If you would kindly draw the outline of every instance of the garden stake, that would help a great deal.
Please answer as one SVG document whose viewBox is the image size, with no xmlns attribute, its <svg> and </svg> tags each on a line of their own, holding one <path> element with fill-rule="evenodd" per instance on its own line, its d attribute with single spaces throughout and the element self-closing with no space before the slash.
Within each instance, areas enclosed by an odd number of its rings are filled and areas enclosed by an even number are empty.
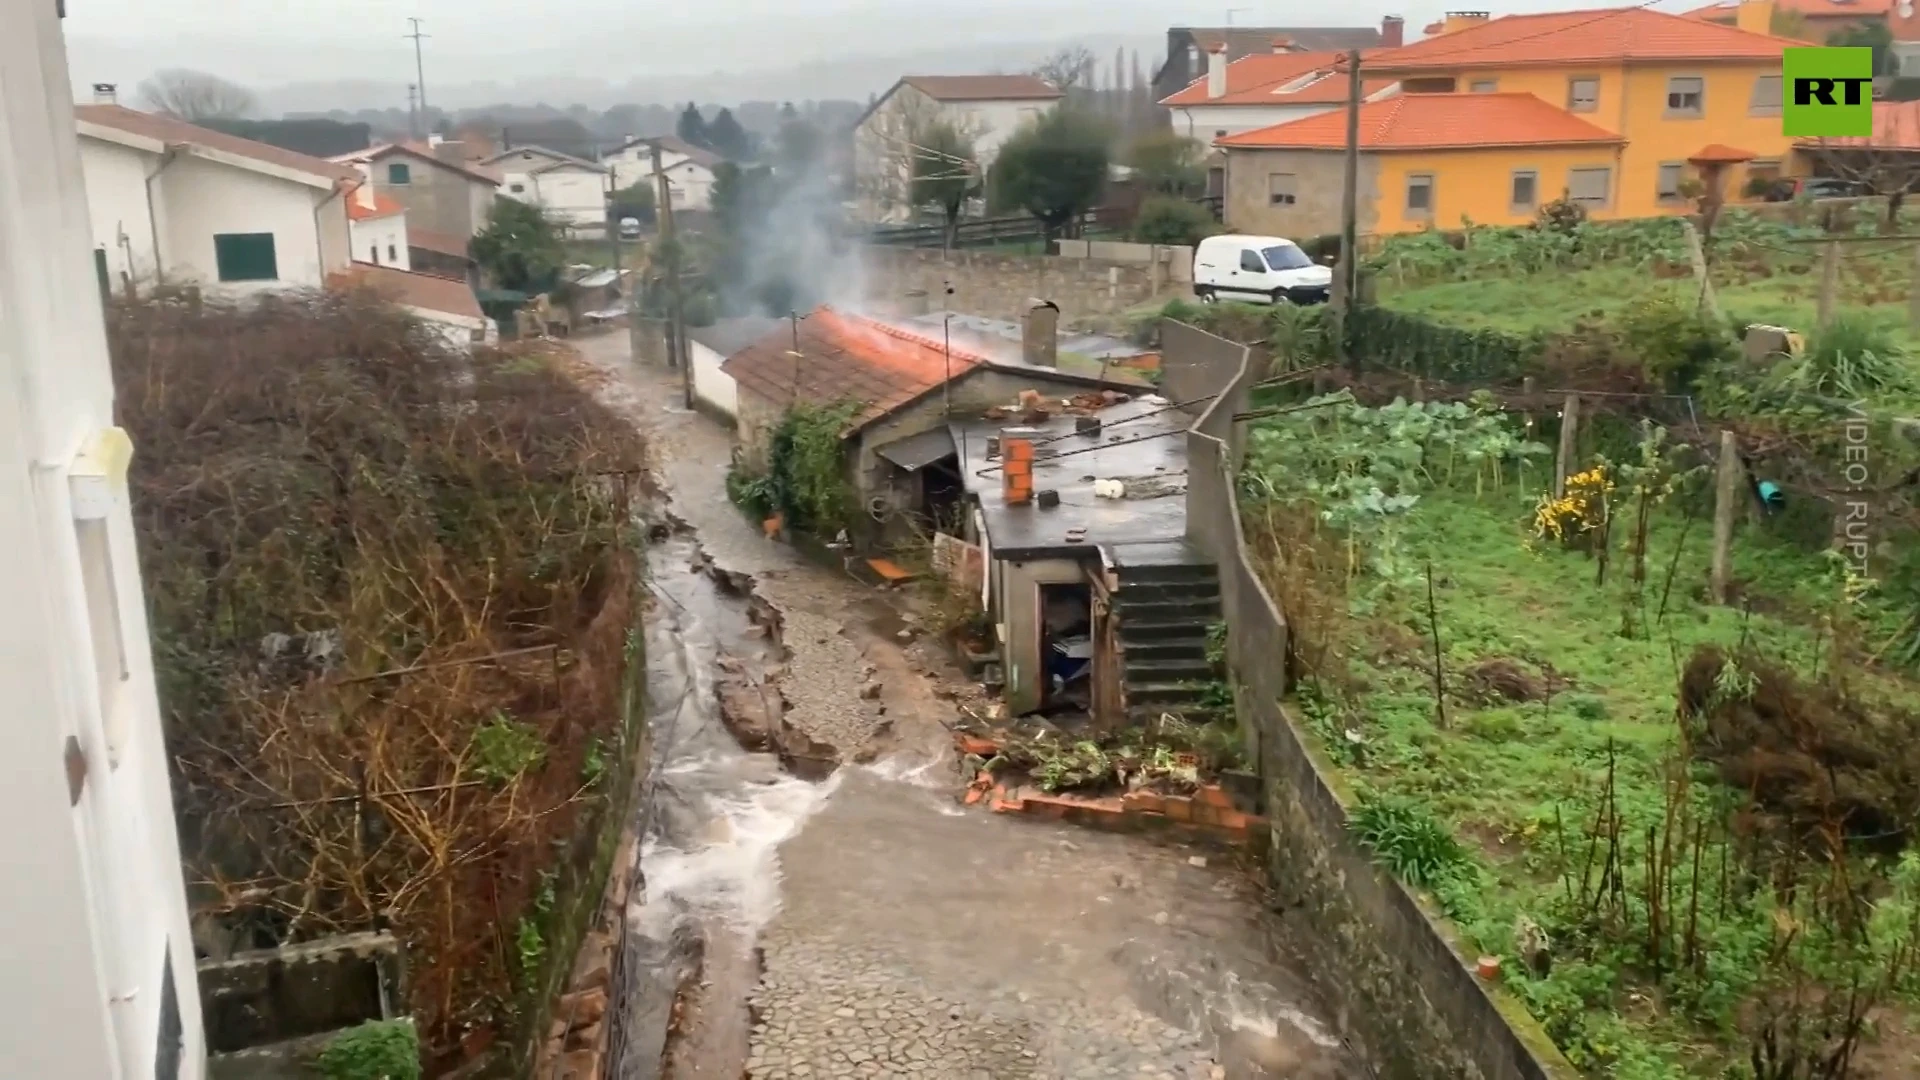
<svg viewBox="0 0 1920 1080">
<path fill-rule="evenodd" d="M 1444 680 L 1441 641 L 1437 621 L 1437 609 L 1435 604 L 1431 560 L 1427 559 L 1425 566 L 1425 573 L 1430 626 L 1434 651 L 1434 688 L 1438 725 L 1443 730 L 1449 727 L 1444 696 Z"/>
</svg>

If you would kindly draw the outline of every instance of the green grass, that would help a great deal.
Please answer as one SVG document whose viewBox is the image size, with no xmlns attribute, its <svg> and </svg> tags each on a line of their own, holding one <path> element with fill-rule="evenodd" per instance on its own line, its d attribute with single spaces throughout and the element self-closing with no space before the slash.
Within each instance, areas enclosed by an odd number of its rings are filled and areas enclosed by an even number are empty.
<svg viewBox="0 0 1920 1080">
<path fill-rule="evenodd" d="M 1733 551 L 1733 574 L 1754 600 L 1755 614 L 1704 603 L 1712 522 L 1698 519 L 1688 529 L 1677 507 L 1658 509 L 1650 526 L 1642 610 L 1624 541 L 1631 531 L 1630 514 L 1617 521 L 1607 584 L 1596 585 L 1596 560 L 1587 554 L 1528 542 L 1532 500 L 1511 489 L 1481 498 L 1444 490 L 1427 493 L 1412 514 L 1406 539 L 1411 551 L 1430 558 L 1449 694 L 1444 728 L 1434 706 L 1429 620 L 1424 586 L 1386 599 L 1371 618 L 1352 620 L 1346 638 L 1351 698 L 1337 711 L 1307 685 L 1299 705 L 1352 788 L 1394 807 L 1420 807 L 1460 838 L 1471 867 L 1455 881 L 1424 868 L 1422 881 L 1474 948 L 1514 960 L 1516 919 L 1540 917 L 1560 902 L 1565 849 L 1578 850 L 1612 759 L 1622 811 L 1641 821 L 1658 820 L 1663 805 L 1661 763 L 1675 743 L 1678 669 L 1698 645 L 1733 646 L 1744 638 L 1792 670 L 1807 672 L 1823 652 L 1820 616 L 1833 610 L 1831 576 L 1821 557 L 1774 533 L 1775 524 L 1740 526 Z M 1512 985 L 1550 1030 L 1557 1008 L 1581 1013 L 1583 1063 L 1597 1075 L 1644 1077 L 1718 1075 L 1725 1051 L 1681 1017 L 1664 1012 L 1631 972 L 1562 957 L 1551 979 L 1529 982 L 1518 972 Z M 1540 702 L 1473 704 L 1458 695 L 1471 666 L 1508 658 L 1536 675 L 1548 666 L 1568 683 Z M 1861 677 L 1864 695 L 1920 706 L 1916 685 L 1882 672 Z M 1583 978 L 1611 985 L 1611 1007 L 1593 1008 L 1572 990 Z M 1632 606 L 1653 632 L 1622 636 L 1623 615 Z M 1669 563 L 1676 565 L 1666 618 L 1655 622 Z M 1421 843 L 1417 819 L 1396 832 L 1399 848 Z M 1872 608 L 1865 620 L 1885 634 L 1892 614 Z M 1381 859 L 1395 866 L 1411 856 L 1381 847 Z"/>
<path fill-rule="evenodd" d="M 1511 277 L 1485 276 L 1470 280 L 1400 283 L 1390 272 L 1379 277 L 1380 301 L 1387 307 L 1424 316 L 1448 325 L 1497 329 L 1520 334 L 1571 331 L 1581 324 L 1610 321 L 1634 302 L 1659 295 L 1689 300 L 1697 291 L 1692 277 L 1659 277 L 1645 267 L 1609 266 Z M 1732 318 L 1810 331 L 1815 324 L 1819 271 L 1813 264 L 1786 262 L 1767 266 L 1723 267 L 1714 272 L 1716 292 L 1722 310 Z M 1841 310 L 1858 313 L 1907 337 L 1907 295 L 1911 280 L 1911 248 L 1902 245 L 1890 253 L 1845 260 L 1839 292 Z M 1876 253 L 1890 250 L 1880 245 L 1851 244 L 1848 249 L 1872 248 Z"/>
</svg>

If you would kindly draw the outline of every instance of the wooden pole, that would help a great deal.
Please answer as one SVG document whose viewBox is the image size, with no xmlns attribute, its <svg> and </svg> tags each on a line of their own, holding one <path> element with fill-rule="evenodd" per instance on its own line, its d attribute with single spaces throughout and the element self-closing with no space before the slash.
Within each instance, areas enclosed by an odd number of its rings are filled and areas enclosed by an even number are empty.
<svg viewBox="0 0 1920 1080">
<path fill-rule="evenodd" d="M 1698 309 L 1707 312 L 1717 323 L 1722 317 L 1711 281 L 1701 234 L 1691 221 L 1683 218 L 1681 223 L 1689 250 L 1689 256 L 1698 287 Z"/>
<path fill-rule="evenodd" d="M 1724 605 L 1728 602 L 1730 552 L 1737 504 L 1740 497 L 1739 487 L 1742 469 L 1734 433 L 1724 429 L 1721 434 L 1716 485 L 1713 550 L 1711 555 L 1710 578 L 1711 597 L 1715 604 Z"/>
<path fill-rule="evenodd" d="M 1577 394 L 1569 394 L 1564 401 L 1555 467 L 1554 494 L 1556 499 L 1565 497 L 1567 476 L 1572 468 L 1577 450 L 1577 434 L 1579 419 L 1579 398 Z"/>
<path fill-rule="evenodd" d="M 669 367 L 678 365 L 682 371 L 684 407 L 692 409 L 694 401 L 693 383 L 690 360 L 687 352 L 679 267 L 684 254 L 677 248 L 677 233 L 674 221 L 670 181 L 662 166 L 662 147 L 656 139 L 651 145 L 652 165 L 657 178 L 659 234 L 661 244 L 669 245 L 668 276 L 668 323 L 667 330 Z"/>
<path fill-rule="evenodd" d="M 1837 298 L 1840 274 L 1840 248 L 1838 242 L 1828 241 L 1823 248 L 1821 275 L 1817 306 L 1817 325 L 1822 328 L 1826 327 L 1832 319 Z"/>
<path fill-rule="evenodd" d="M 1339 345 L 1353 374 L 1358 375 L 1361 369 L 1360 357 L 1351 347 L 1347 316 L 1356 298 L 1357 268 L 1357 237 L 1359 145 L 1359 112 L 1364 97 L 1360 51 L 1352 48 L 1345 57 L 1348 70 L 1348 91 L 1345 135 L 1346 139 L 1342 199 L 1342 238 L 1338 271 L 1334 283 L 1334 301 L 1336 309 Z"/>
</svg>

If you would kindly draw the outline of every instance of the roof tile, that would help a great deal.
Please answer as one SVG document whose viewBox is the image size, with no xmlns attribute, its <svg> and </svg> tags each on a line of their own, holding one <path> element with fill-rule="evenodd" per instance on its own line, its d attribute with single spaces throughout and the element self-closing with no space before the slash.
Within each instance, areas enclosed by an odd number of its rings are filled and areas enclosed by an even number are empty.
<svg viewBox="0 0 1920 1080">
<path fill-rule="evenodd" d="M 169 116 L 142 112 L 118 105 L 87 104 L 74 106 L 77 119 L 163 142 L 191 144 L 340 182 L 353 182 L 361 179 L 358 171 L 350 166 L 194 125 Z"/>
<path fill-rule="evenodd" d="M 781 325 L 724 361 L 722 369 L 741 386 L 783 407 L 797 400 L 821 406 L 852 400 L 862 406 L 853 426 L 860 427 L 988 361 L 982 355 L 956 348 L 949 354 L 941 342 L 881 322 L 823 306 L 792 325 Z"/>
<path fill-rule="evenodd" d="M 1794 12 L 1810 18 L 1849 18 L 1867 21 L 1885 17 L 1893 8 L 1892 0 L 1773 0 L 1778 10 Z M 1684 17 L 1717 21 L 1722 19 L 1730 21 L 1736 18 L 1739 0 L 1722 0 L 1684 13 Z"/>
<path fill-rule="evenodd" d="M 1787 47 L 1802 46 L 1802 42 L 1744 31 L 1731 26 L 1654 11 L 1642 6 L 1506 16 L 1383 53 L 1367 65 L 1376 74 L 1525 64 L 1648 63 L 1690 60 L 1733 60 L 1778 61 Z"/>
<path fill-rule="evenodd" d="M 1254 54 L 1228 63 L 1226 93 L 1218 98 L 1209 98 L 1204 75 L 1159 103 L 1166 106 L 1328 104 L 1346 101 L 1348 80 L 1335 71 L 1335 64 L 1344 53 L 1329 51 Z M 1371 96 L 1392 85 L 1388 80 L 1363 80 L 1363 95 Z M 1317 74 L 1322 76 L 1283 94 L 1283 88 Z M 1377 55 L 1381 50 L 1365 50 L 1362 59 L 1363 72 L 1369 55 Z"/>
<path fill-rule="evenodd" d="M 1538 145 L 1622 143 L 1621 137 L 1526 93 L 1484 93 L 1480 94 L 1405 94 L 1361 105 L 1359 120 L 1360 147 L 1364 150 L 1379 151 Z M 1342 109 L 1218 139 L 1215 145 L 1243 149 L 1343 149 L 1346 144 L 1346 111 Z"/>
</svg>

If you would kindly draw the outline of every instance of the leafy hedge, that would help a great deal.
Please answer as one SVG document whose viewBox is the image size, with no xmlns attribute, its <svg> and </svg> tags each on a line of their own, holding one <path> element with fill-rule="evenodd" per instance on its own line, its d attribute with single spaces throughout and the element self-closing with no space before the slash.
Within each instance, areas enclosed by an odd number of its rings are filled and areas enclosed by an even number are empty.
<svg viewBox="0 0 1920 1080">
<path fill-rule="evenodd" d="M 1427 378 L 1451 382 L 1494 384 L 1514 382 L 1523 376 L 1544 345 L 1538 337 L 1525 338 L 1493 330 L 1472 330 L 1445 326 L 1420 317 L 1372 305 L 1356 305 L 1349 316 L 1348 342 L 1365 364 L 1382 366 Z"/>
</svg>

